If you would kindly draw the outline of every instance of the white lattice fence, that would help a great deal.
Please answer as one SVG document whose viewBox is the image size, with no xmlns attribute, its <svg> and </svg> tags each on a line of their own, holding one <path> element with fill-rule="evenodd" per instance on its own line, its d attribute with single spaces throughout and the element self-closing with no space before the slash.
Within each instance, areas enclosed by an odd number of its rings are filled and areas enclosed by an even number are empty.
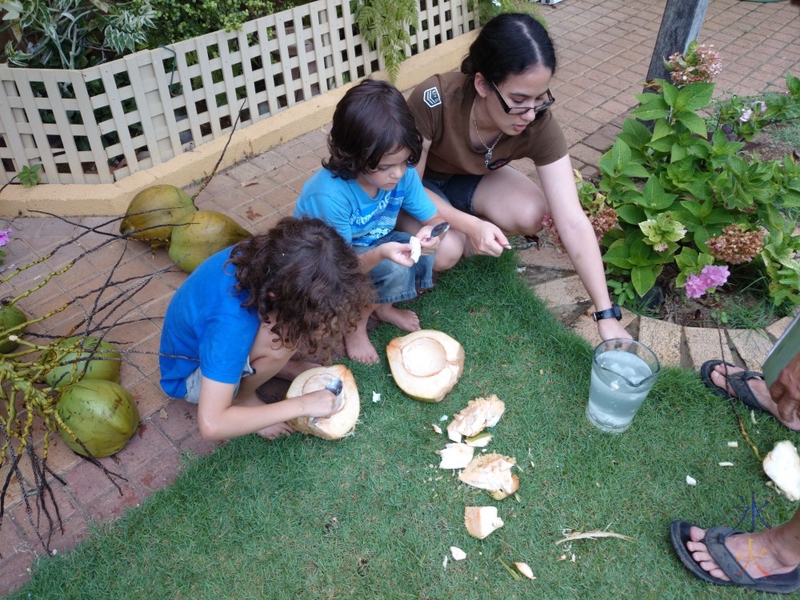
<svg viewBox="0 0 800 600">
<path fill-rule="evenodd" d="M 24 167 L 41 164 L 43 183 L 111 183 L 230 133 L 238 114 L 240 127 L 265 119 L 276 112 L 384 68 L 377 52 L 369 49 L 357 32 L 348 2 L 319 1 L 246 23 L 239 32 L 217 32 L 80 71 L 0 68 L 0 181 L 7 182 Z M 467 9 L 467 0 L 420 0 L 418 21 L 406 55 L 416 54 L 477 27 L 474 14 Z"/>
</svg>

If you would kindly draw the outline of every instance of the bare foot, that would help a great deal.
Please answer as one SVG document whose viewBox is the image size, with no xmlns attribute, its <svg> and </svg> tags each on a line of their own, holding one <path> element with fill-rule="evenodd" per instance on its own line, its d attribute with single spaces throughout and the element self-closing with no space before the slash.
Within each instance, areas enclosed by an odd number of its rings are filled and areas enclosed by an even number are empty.
<svg viewBox="0 0 800 600">
<path fill-rule="evenodd" d="M 783 557 L 781 550 L 773 541 L 774 533 L 778 530 L 767 530 L 754 533 L 746 533 L 728 536 L 725 541 L 725 545 L 740 564 L 745 572 L 754 579 L 787 573 L 798 567 L 797 563 L 792 564 Z M 727 581 L 730 580 L 709 554 L 703 541 L 707 531 L 693 525 L 690 529 L 690 541 L 685 544 L 696 563 L 713 577 Z"/>
<path fill-rule="evenodd" d="M 411 310 L 399 309 L 390 304 L 381 304 L 376 308 L 374 313 L 380 320 L 394 325 L 404 331 L 410 332 L 419 331 L 421 328 L 418 315 Z"/>
<path fill-rule="evenodd" d="M 370 341 L 367 333 L 366 326 L 360 326 L 356 331 L 345 335 L 345 345 L 348 357 L 364 364 L 375 364 L 380 360 L 376 350 Z"/>
<path fill-rule="evenodd" d="M 762 379 L 749 379 L 747 384 L 761 406 L 766 411 L 787 427 L 794 430 L 800 430 L 800 418 L 795 414 L 791 421 L 785 421 L 780 418 L 777 406 L 771 397 L 765 381 Z M 720 364 L 715 367 L 711 372 L 710 377 L 713 383 L 718 387 L 722 389 L 726 389 L 732 396 L 737 397 L 736 393 L 727 381 L 726 371 L 729 377 L 732 374 L 743 371 L 743 369 L 733 366 L 727 366 Z"/>
<path fill-rule="evenodd" d="M 294 431 L 287 423 L 283 422 L 270 426 L 258 431 L 257 434 L 262 437 L 269 440 L 273 440 L 285 435 L 291 435 Z"/>
</svg>

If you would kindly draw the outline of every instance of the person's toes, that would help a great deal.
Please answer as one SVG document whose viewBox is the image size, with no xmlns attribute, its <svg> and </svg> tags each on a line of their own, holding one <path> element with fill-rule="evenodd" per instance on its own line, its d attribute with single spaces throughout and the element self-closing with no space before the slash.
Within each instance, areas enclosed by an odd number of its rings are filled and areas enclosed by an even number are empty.
<svg viewBox="0 0 800 600">
<path fill-rule="evenodd" d="M 702 542 L 705 537 L 706 531 L 696 526 L 691 526 L 690 528 L 689 535 L 690 539 L 694 542 Z"/>
</svg>

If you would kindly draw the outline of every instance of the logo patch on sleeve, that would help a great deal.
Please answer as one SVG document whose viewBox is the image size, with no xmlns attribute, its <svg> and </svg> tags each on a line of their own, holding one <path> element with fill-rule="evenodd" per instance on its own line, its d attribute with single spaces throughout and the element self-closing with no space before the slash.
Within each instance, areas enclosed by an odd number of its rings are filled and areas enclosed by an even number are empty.
<svg viewBox="0 0 800 600">
<path fill-rule="evenodd" d="M 439 91 L 435 86 L 424 91 L 423 96 L 424 103 L 430 108 L 433 108 L 442 104 L 441 97 Z"/>
</svg>

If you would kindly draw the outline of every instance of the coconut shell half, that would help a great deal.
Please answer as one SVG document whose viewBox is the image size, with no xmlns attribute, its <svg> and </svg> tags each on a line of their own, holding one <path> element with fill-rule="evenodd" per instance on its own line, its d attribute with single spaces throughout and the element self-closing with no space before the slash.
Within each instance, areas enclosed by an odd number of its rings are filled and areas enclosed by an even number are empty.
<svg viewBox="0 0 800 600">
<path fill-rule="evenodd" d="M 498 509 L 493 506 L 483 506 L 481 507 L 465 507 L 465 525 L 470 535 L 478 539 L 484 539 L 494 531 L 504 526 L 503 520 L 498 515 Z"/>
<path fill-rule="evenodd" d="M 440 402 L 453 388 L 463 372 L 465 355 L 461 344 L 446 334 L 433 330 L 421 330 L 393 340 L 387 345 L 387 357 L 394 380 L 405 393 L 415 399 L 428 402 Z"/>
<path fill-rule="evenodd" d="M 327 418 L 301 417 L 287 422 L 296 431 L 328 440 L 335 440 L 340 439 L 350 434 L 354 431 L 360 412 L 360 404 L 357 386 L 352 372 L 346 367 L 342 365 L 332 365 L 332 366 L 312 368 L 302 373 L 295 378 L 286 394 L 286 398 L 293 398 L 323 389 L 333 380 L 338 378 L 342 381 L 343 387 L 342 394 L 343 404 L 339 410 Z"/>
<path fill-rule="evenodd" d="M 490 491 L 495 499 L 500 500 L 517 491 L 519 487 L 519 478 L 511 471 L 516 462 L 514 458 L 494 453 L 489 454 L 482 454 L 474 458 L 458 476 L 461 481 L 471 486 Z"/>
</svg>

